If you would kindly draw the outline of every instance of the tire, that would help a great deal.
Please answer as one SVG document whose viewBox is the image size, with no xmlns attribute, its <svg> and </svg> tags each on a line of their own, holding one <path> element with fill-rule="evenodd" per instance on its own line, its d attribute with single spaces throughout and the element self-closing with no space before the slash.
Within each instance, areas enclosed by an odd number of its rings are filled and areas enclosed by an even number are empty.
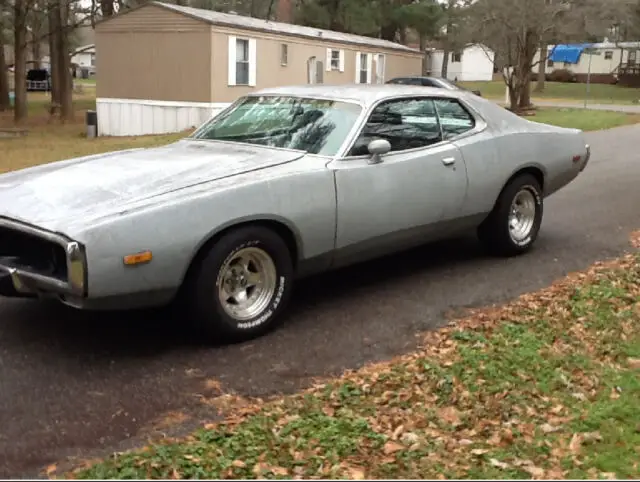
<svg viewBox="0 0 640 482">
<path fill-rule="evenodd" d="M 215 241 L 208 252 L 201 259 L 188 283 L 186 297 L 191 318 L 199 332 L 208 338 L 223 341 L 245 341 L 263 334 L 277 325 L 292 293 L 294 273 L 293 262 L 287 244 L 270 229 L 259 226 L 248 226 L 231 231 Z M 248 267 L 248 270 L 235 263 L 239 260 Z M 239 289 L 239 294 L 233 297 L 229 294 Z M 249 298 L 243 300 L 242 295 Z"/>
<path fill-rule="evenodd" d="M 491 213 L 478 229 L 478 235 L 481 241 L 492 254 L 503 256 L 514 256 L 522 254 L 530 250 L 537 238 L 541 226 L 543 214 L 543 196 L 540 184 L 535 177 L 529 174 L 522 174 L 509 182 L 502 191 Z M 525 208 L 519 212 L 529 221 L 520 224 L 521 230 L 511 228 L 511 213 L 512 205 L 516 202 Z"/>
</svg>

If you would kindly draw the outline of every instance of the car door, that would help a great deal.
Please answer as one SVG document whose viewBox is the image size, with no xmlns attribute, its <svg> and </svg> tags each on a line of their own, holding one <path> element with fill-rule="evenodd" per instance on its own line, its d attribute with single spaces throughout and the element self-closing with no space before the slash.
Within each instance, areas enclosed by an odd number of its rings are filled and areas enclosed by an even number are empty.
<svg viewBox="0 0 640 482">
<path fill-rule="evenodd" d="M 485 213 L 492 209 L 499 192 L 503 185 L 505 179 L 500 174 L 502 170 L 500 158 L 492 132 L 486 128 L 486 124 L 482 118 L 472 115 L 470 111 L 459 99 L 449 98 L 434 99 L 444 139 L 454 143 L 460 150 L 464 159 L 469 183 L 466 199 L 461 211 L 462 216 L 471 216 Z"/>
<path fill-rule="evenodd" d="M 443 140 L 433 98 L 421 97 L 398 98 L 380 103 L 372 111 L 346 157 L 334 161 L 327 166 L 334 170 L 337 193 L 337 207 L 336 258 L 338 265 L 341 258 L 367 258 L 424 242 L 436 230 L 439 223 L 456 217 L 464 200 L 467 187 L 466 171 L 461 152 L 454 144 Z M 373 163 L 366 146 L 374 139 L 386 139 L 391 145 L 391 151 L 381 157 L 379 163 Z"/>
</svg>

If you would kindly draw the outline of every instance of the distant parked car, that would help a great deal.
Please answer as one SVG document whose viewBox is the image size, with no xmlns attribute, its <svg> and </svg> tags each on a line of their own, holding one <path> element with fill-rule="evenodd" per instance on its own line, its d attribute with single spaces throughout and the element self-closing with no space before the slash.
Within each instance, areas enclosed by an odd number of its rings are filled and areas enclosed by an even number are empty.
<svg viewBox="0 0 640 482">
<path fill-rule="evenodd" d="M 297 278 L 351 264 L 473 230 L 490 251 L 507 256 L 522 254 L 533 246 L 542 223 L 544 199 L 573 181 L 589 163 L 590 151 L 582 131 L 528 121 L 487 100 L 465 91 L 397 85 L 309 86 L 269 88 L 244 96 L 183 140 L 161 147 L 105 153 L 47 164 L 0 175 L 0 295 L 15 297 L 54 297 L 73 307 L 116 309 L 164 304 L 176 299 L 184 303 L 184 312 L 205 334 L 249 339 L 275 326 L 282 316 Z"/>
<path fill-rule="evenodd" d="M 470 91 L 452 82 L 447 79 L 434 77 L 418 76 L 409 76 L 407 77 L 400 77 L 389 80 L 387 84 L 417 85 L 439 88 L 450 90 L 455 90 Z M 480 90 L 474 90 L 470 92 L 482 97 Z"/>
<path fill-rule="evenodd" d="M 36 91 L 40 91 L 47 92 L 51 90 L 51 86 L 50 75 L 49 71 L 45 69 L 30 69 L 27 73 L 27 91 L 32 92 Z"/>
</svg>

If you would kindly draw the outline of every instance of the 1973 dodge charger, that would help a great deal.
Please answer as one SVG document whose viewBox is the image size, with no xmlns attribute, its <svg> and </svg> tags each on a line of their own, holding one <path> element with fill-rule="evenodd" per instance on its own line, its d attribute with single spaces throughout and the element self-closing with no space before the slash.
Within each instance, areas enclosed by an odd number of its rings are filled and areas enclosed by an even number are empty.
<svg viewBox="0 0 640 482">
<path fill-rule="evenodd" d="M 117 309 L 167 304 L 175 300 L 184 303 L 197 328 L 210 335 L 246 339 L 265 332 L 280 320 L 297 278 L 405 249 L 474 229 L 487 248 L 499 255 L 514 256 L 531 249 L 541 226 L 544 199 L 575 179 L 588 163 L 591 152 L 581 131 L 531 122 L 469 92 L 399 85 L 312 86 L 269 88 L 243 97 L 183 140 L 159 148 L 135 149 L 62 161 L 0 175 L 0 294 L 10 297 L 53 297 L 80 309 Z"/>
</svg>

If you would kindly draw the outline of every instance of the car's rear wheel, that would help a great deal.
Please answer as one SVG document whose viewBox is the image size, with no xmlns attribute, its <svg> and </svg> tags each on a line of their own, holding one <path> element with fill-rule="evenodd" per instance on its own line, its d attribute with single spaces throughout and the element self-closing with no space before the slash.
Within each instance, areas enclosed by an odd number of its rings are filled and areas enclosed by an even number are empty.
<svg viewBox="0 0 640 482">
<path fill-rule="evenodd" d="M 291 294 L 294 270 L 290 252 L 285 242 L 274 232 L 262 226 L 247 226 L 230 232 L 215 241 L 196 267 L 188 288 L 188 300 L 192 318 L 198 329 L 210 338 L 227 341 L 240 341 L 256 337 L 273 328 L 278 322 Z"/>
<path fill-rule="evenodd" d="M 529 250 L 536 240 L 541 226 L 543 214 L 543 195 L 541 186 L 535 177 L 529 174 L 523 174 L 509 182 L 500 195 L 492 212 L 478 229 L 479 238 L 488 249 L 495 254 L 505 256 L 513 256 L 521 254 Z"/>
</svg>

